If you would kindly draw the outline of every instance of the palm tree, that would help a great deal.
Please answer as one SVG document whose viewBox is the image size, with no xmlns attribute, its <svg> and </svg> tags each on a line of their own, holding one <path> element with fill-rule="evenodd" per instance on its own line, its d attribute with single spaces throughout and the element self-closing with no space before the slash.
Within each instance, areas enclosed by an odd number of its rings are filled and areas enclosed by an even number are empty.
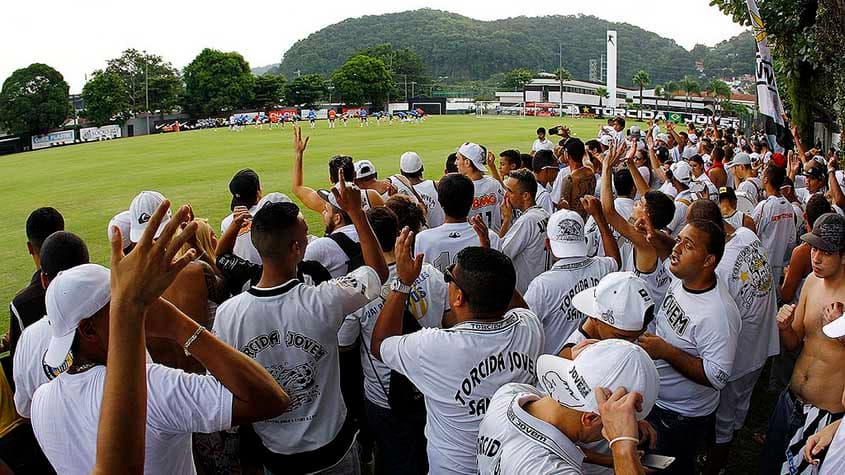
<svg viewBox="0 0 845 475">
<path fill-rule="evenodd" d="M 595 94 L 599 96 L 599 107 L 603 106 L 602 100 L 609 97 L 609 93 L 606 87 L 597 87 L 595 90 Z"/>
<path fill-rule="evenodd" d="M 708 83 L 705 89 L 706 94 L 713 97 L 717 111 L 718 111 L 722 102 L 721 99 L 729 100 L 731 96 L 731 90 L 728 84 L 721 80 L 716 79 L 709 82 Z"/>
<path fill-rule="evenodd" d="M 687 75 L 680 83 L 680 87 L 686 92 L 686 106 L 688 111 L 690 108 L 690 97 L 692 93 L 701 93 L 699 82 L 692 76 Z"/>
<path fill-rule="evenodd" d="M 567 69 L 563 68 L 558 68 L 554 73 L 557 80 L 560 81 L 568 81 L 572 79 L 572 75 L 571 74 Z"/>
<path fill-rule="evenodd" d="M 671 100 L 674 96 L 674 94 L 679 88 L 676 82 L 670 80 L 663 84 L 663 90 L 661 96 L 666 101 L 666 105 L 668 109 Z"/>
<path fill-rule="evenodd" d="M 643 88 L 650 83 L 650 79 L 649 74 L 643 70 L 638 70 L 634 75 L 632 79 L 633 83 L 639 87 L 639 94 L 640 98 L 639 102 L 640 110 L 644 109 L 643 108 Z"/>
</svg>

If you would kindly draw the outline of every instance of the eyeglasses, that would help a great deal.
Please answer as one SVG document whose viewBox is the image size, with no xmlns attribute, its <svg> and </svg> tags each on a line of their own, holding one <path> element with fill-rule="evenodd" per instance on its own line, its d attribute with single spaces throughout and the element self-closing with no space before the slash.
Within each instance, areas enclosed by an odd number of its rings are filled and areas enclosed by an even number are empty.
<svg viewBox="0 0 845 475">
<path fill-rule="evenodd" d="M 459 283 L 457 281 L 453 273 L 456 264 L 451 264 L 445 269 L 444 274 L 444 282 L 448 284 L 453 282 L 461 292 L 466 293 Z"/>
</svg>

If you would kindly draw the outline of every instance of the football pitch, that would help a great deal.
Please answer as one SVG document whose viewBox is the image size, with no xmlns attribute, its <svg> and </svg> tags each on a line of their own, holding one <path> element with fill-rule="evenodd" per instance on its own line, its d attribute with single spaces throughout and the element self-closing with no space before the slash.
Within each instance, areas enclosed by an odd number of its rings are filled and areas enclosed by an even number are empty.
<svg viewBox="0 0 845 475">
<path fill-rule="evenodd" d="M 237 169 L 252 168 L 259 174 L 264 194 L 279 190 L 297 201 L 291 191 L 292 151 L 291 128 L 269 130 L 247 126 L 239 132 L 222 129 L 190 131 L 63 147 L 0 157 L 3 185 L 0 189 L 1 214 L 0 257 L 6 264 L 0 279 L 0 301 L 10 302 L 15 293 L 27 284 L 35 269 L 26 247 L 25 222 L 29 213 L 38 207 L 53 206 L 63 214 L 67 229 L 81 236 L 88 246 L 92 262 L 107 264 L 109 249 L 106 230 L 110 217 L 127 209 L 133 197 L 142 190 L 157 190 L 177 205 L 190 202 L 197 217 L 207 218 L 217 233 L 222 219 L 230 212 L 228 182 Z M 327 129 L 327 121 L 319 121 L 314 131 L 303 121 L 303 137 L 311 136 L 305 155 L 305 183 L 315 188 L 328 187 L 327 159 L 336 154 L 349 154 L 356 160 L 371 159 L 382 177 L 398 173 L 400 153 L 411 150 L 420 154 L 425 164 L 425 178 L 442 177 L 446 156 L 466 141 L 480 143 L 496 153 L 510 147 L 528 152 L 539 126 L 548 128 L 561 123 L 569 125 L 575 135 L 585 140 L 595 137 L 602 120 L 559 118 L 478 117 L 468 116 L 434 116 L 419 124 L 394 122 L 390 127 L 372 120 L 369 127 L 361 128 L 351 119 L 345 129 L 339 120 L 337 129 Z M 311 234 L 322 235 L 323 226 L 319 214 L 305 210 Z M 9 313 L 0 311 L 0 331 L 7 329 Z"/>
</svg>

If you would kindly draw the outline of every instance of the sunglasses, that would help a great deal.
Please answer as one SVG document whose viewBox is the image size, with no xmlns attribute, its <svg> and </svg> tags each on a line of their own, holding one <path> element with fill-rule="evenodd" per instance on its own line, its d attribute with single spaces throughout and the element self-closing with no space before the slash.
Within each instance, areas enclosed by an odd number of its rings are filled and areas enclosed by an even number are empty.
<svg viewBox="0 0 845 475">
<path fill-rule="evenodd" d="M 459 283 L 457 281 L 453 273 L 456 264 L 451 264 L 445 269 L 444 274 L 444 282 L 448 284 L 453 282 L 455 285 L 461 292 L 466 293 Z"/>
</svg>

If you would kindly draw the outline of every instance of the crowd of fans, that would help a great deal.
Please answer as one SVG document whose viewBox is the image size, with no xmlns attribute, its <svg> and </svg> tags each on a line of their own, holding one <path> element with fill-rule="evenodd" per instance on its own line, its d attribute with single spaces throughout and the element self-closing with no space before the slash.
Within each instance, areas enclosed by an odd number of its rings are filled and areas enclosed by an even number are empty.
<svg viewBox="0 0 845 475">
<path fill-rule="evenodd" d="M 171 211 L 169 201 L 157 191 L 142 191 L 102 229 L 111 243 L 110 269 L 90 262 L 86 243 L 66 227 L 60 211 L 47 206 L 33 211 L 26 222 L 27 245 L 37 271 L 13 301 L 7 345 L 13 356 L 0 382 L 0 473 L 228 473 L 413 474 L 639 473 L 716 474 L 725 471 L 733 439 L 743 426 L 763 366 L 771 359 L 770 389 L 779 395 L 762 442 L 761 474 L 845 473 L 845 429 L 839 430 L 845 402 L 845 318 L 845 197 L 837 153 L 804 148 L 795 132 L 795 149 L 776 153 L 762 137 L 746 137 L 729 128 L 648 124 L 645 131 L 617 116 L 585 143 L 562 125 L 548 131 L 561 139 L 555 144 L 541 128 L 528 154 L 512 149 L 497 154 L 471 141 L 460 145 L 431 180 L 416 152 L 402 153 L 397 174 L 380 177 L 373 162 L 339 155 L 329 158 L 327 187 L 314 190 L 302 182 L 308 138 L 293 129 L 292 193 L 303 206 L 321 215 L 325 230 L 310 230 L 299 206 L 284 193 L 265 193 L 254 170 L 240 170 L 230 180 L 231 211 L 218 230 L 188 204 Z"/>
</svg>

